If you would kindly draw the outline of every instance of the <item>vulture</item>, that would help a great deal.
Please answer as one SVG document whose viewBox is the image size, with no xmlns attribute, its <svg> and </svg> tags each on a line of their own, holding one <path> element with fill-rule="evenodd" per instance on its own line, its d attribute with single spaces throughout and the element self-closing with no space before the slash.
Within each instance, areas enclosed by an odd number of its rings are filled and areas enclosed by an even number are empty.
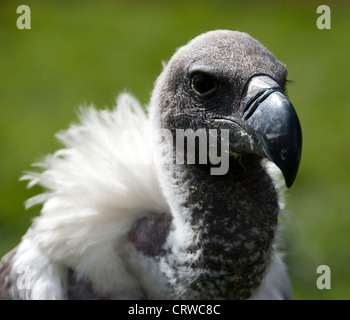
<svg viewBox="0 0 350 320">
<path fill-rule="evenodd" d="M 26 201 L 26 206 L 42 205 L 42 209 L 18 245 L 1 259 L 0 266 L 0 299 L 258 299 L 292 299 L 291 287 L 283 256 L 283 224 L 279 218 L 284 211 L 283 191 L 294 183 L 300 162 L 302 138 L 300 122 L 293 106 L 285 93 L 287 69 L 268 49 L 246 33 L 227 30 L 213 30 L 200 35 L 179 48 L 164 67 L 155 84 L 148 106 L 144 109 L 131 94 L 121 93 L 114 109 L 98 110 L 92 106 L 81 109 L 80 121 L 57 135 L 63 147 L 37 164 L 40 170 L 26 173 L 21 179 L 28 181 L 28 186 L 41 185 L 44 192 Z"/>
</svg>

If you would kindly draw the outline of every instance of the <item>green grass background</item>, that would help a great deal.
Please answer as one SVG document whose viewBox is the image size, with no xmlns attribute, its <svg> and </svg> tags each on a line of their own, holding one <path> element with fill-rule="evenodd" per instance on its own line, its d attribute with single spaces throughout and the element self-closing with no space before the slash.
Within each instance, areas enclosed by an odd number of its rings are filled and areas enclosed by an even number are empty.
<svg viewBox="0 0 350 320">
<path fill-rule="evenodd" d="M 295 299 L 350 299 L 350 141 L 350 1 L 181 1 L 63 1 L 1 0 L 0 5 L 0 257 L 16 245 L 29 226 L 33 217 L 39 213 L 39 207 L 25 211 L 23 201 L 41 191 L 39 187 L 28 190 L 24 182 L 17 181 L 23 172 L 44 155 L 52 152 L 59 147 L 53 135 L 77 120 L 76 113 L 79 105 L 93 103 L 99 108 L 112 107 L 117 93 L 126 90 L 134 94 L 143 104 L 147 104 L 155 80 L 161 69 L 161 61 L 169 59 L 175 49 L 200 33 L 213 29 L 222 28 L 248 32 L 271 50 L 288 67 L 290 80 L 294 81 L 287 91 L 298 113 L 303 129 L 303 153 L 300 171 L 294 186 L 287 193 L 288 202 L 287 209 L 293 217 L 288 223 L 287 258 Z M 22 3 L 31 7 L 32 30 L 20 30 L 16 29 L 17 7 Z M 331 9 L 331 30 L 319 30 L 316 26 L 316 7 L 321 4 L 328 4 Z M 324 263 L 331 268 L 331 290 L 319 290 L 316 286 L 316 268 Z"/>
</svg>

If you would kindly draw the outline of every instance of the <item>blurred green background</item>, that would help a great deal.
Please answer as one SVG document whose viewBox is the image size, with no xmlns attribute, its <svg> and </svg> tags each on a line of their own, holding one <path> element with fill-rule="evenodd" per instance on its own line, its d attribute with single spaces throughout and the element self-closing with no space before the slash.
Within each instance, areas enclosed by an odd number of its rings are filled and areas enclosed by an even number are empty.
<svg viewBox="0 0 350 320">
<path fill-rule="evenodd" d="M 290 80 L 295 81 L 287 90 L 301 120 L 304 138 L 302 162 L 299 174 L 294 186 L 287 193 L 287 209 L 293 216 L 287 224 L 287 259 L 295 299 L 350 299 L 350 293 L 350 99 L 350 1 L 181 1 L 61 1 L 1 0 L 0 5 L 0 257 L 16 245 L 29 226 L 32 218 L 40 212 L 40 206 L 26 211 L 23 204 L 25 200 L 41 191 L 39 187 L 28 190 L 25 183 L 17 181 L 24 171 L 31 169 L 31 164 L 60 147 L 53 135 L 77 120 L 78 105 L 94 103 L 97 108 L 112 107 L 117 93 L 126 90 L 134 94 L 143 104 L 147 104 L 155 79 L 162 69 L 161 62 L 170 58 L 175 49 L 200 33 L 213 29 L 223 28 L 248 32 L 266 46 L 288 67 Z M 16 28 L 17 6 L 23 4 L 30 5 L 32 30 L 20 30 Z M 320 30 L 316 27 L 317 7 L 322 4 L 328 4 L 331 10 L 331 30 Z M 331 268 L 331 290 L 320 290 L 316 288 L 317 266 L 325 264 Z"/>
</svg>

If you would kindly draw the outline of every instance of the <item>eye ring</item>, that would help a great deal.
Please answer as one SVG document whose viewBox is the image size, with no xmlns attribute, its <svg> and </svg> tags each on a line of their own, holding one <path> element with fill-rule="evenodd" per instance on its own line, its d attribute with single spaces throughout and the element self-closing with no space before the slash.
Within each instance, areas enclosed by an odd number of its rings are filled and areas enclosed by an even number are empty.
<svg viewBox="0 0 350 320">
<path fill-rule="evenodd" d="M 217 91 L 217 87 L 216 83 L 212 77 L 204 73 L 197 73 L 192 76 L 191 81 L 191 87 L 194 92 L 201 97 L 208 97 L 212 95 Z"/>
</svg>

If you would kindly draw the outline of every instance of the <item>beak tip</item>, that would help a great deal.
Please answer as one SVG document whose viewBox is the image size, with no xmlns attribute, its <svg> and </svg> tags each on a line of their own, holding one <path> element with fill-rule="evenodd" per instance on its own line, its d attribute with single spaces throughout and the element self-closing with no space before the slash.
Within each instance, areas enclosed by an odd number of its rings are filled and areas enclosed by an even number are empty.
<svg viewBox="0 0 350 320">
<path fill-rule="evenodd" d="M 298 150 L 292 150 L 289 157 L 288 156 L 288 161 L 280 161 L 280 159 L 275 157 L 272 161 L 274 161 L 277 166 L 279 167 L 282 172 L 287 188 L 290 188 L 293 184 L 297 176 L 301 158 L 301 150 L 299 147 Z"/>
<path fill-rule="evenodd" d="M 293 185 L 293 184 L 296 178 L 296 174 L 297 176 L 296 172 L 295 174 L 284 174 L 285 183 L 288 189 L 289 188 Z"/>
</svg>

